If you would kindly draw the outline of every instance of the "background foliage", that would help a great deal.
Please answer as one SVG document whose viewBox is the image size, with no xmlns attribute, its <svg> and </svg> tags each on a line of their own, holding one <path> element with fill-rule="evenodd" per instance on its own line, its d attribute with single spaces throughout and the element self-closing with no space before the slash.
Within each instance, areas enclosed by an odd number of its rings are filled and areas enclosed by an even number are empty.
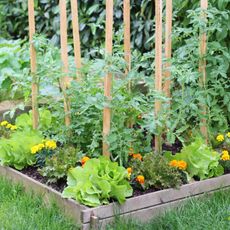
<svg viewBox="0 0 230 230">
<path fill-rule="evenodd" d="M 146 148 L 151 147 L 150 139 L 152 134 L 161 134 L 163 130 L 167 130 L 166 137 L 169 142 L 174 143 L 177 138 L 184 142 L 190 140 L 191 134 L 199 130 L 200 121 L 203 116 L 200 105 L 207 105 L 207 118 L 210 133 L 228 130 L 230 108 L 229 104 L 230 96 L 229 67 L 230 57 L 229 53 L 230 47 L 230 17 L 229 12 L 230 0 L 209 0 L 208 21 L 207 27 L 200 17 L 199 0 L 177 0 L 173 1 L 174 6 L 173 39 L 172 77 L 173 81 L 172 88 L 172 110 L 164 109 L 159 120 L 154 119 L 153 110 L 149 105 L 153 105 L 155 97 L 160 97 L 159 93 L 153 91 L 154 84 L 153 80 L 154 70 L 153 66 L 154 60 L 154 1 L 148 0 L 131 1 L 132 8 L 131 17 L 132 44 L 133 48 L 132 71 L 128 77 L 133 81 L 142 82 L 150 91 L 142 95 L 133 91 L 132 94 L 127 93 L 126 87 L 127 83 L 123 78 L 124 69 L 123 54 L 116 58 L 116 54 L 122 51 L 123 36 L 122 17 L 122 0 L 115 1 L 115 8 L 114 23 L 115 29 L 114 44 L 115 52 L 112 63 L 105 63 L 104 54 L 100 48 L 104 48 L 105 24 L 105 1 L 99 0 L 78 0 L 79 6 L 80 29 L 82 49 L 84 57 L 99 57 L 93 64 L 86 58 L 84 60 L 83 74 L 86 80 L 81 85 L 75 84 L 72 89 L 74 93 L 71 99 L 77 103 L 72 105 L 73 124 L 71 128 L 75 130 L 74 134 L 82 137 L 77 139 L 72 135 L 73 142 L 86 152 L 93 153 L 100 152 L 101 136 L 101 113 L 104 101 L 102 88 L 98 87 L 108 68 L 115 78 L 112 106 L 114 113 L 112 121 L 112 131 L 107 141 L 111 143 L 111 151 L 116 153 L 112 156 L 126 162 L 129 142 L 137 143 L 137 152 L 147 152 Z M 46 34 L 51 43 L 39 36 L 34 39 L 35 46 L 38 51 L 38 74 L 40 82 L 40 92 L 47 85 L 55 85 L 56 89 L 55 93 L 61 97 L 58 90 L 58 81 L 61 76 L 61 68 L 59 48 L 51 46 L 59 44 L 59 12 L 58 1 L 39 0 L 35 2 L 37 32 Z M 0 4 L 0 20 L 2 27 L 0 36 L 7 38 L 24 38 L 28 35 L 27 2 L 22 0 L 14 1 L 2 0 Z M 204 89 L 199 86 L 200 76 L 198 68 L 200 58 L 199 53 L 199 40 L 201 31 L 206 31 L 208 36 L 207 71 L 207 84 Z M 146 139 L 150 142 L 146 145 L 140 146 L 136 140 L 141 139 L 137 130 L 131 130 L 127 128 L 127 119 L 131 119 L 138 124 L 142 131 L 149 132 Z M 57 122 L 63 118 L 63 109 L 59 103 L 50 103 L 56 107 L 53 111 L 61 111 L 62 115 L 57 115 Z M 71 15 L 68 11 L 69 31 L 69 44 L 72 44 Z M 135 120 L 140 113 L 145 118 L 140 121 Z M 93 132 L 93 142 L 86 139 Z M 24 76 L 22 81 L 18 81 L 21 85 L 28 78 Z M 92 64 L 94 71 L 89 71 Z M 49 93 L 54 91 L 48 88 Z M 29 95 L 30 90 L 24 94 Z"/>
</svg>

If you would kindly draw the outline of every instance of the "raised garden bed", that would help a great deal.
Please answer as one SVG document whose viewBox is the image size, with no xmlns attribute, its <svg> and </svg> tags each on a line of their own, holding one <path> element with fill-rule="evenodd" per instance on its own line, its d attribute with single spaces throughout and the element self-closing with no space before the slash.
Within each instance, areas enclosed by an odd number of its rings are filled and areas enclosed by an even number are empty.
<svg viewBox="0 0 230 230">
<path fill-rule="evenodd" d="M 170 208 L 177 206 L 191 197 L 199 196 L 205 193 L 211 193 L 211 192 L 230 187 L 230 173 L 222 176 L 188 184 L 182 186 L 178 189 L 168 189 L 150 193 L 143 195 L 127 199 L 124 205 L 120 205 L 116 202 L 103 206 L 95 208 L 89 208 L 83 205 L 82 205 L 71 199 L 64 199 L 59 192 L 11 168 L 0 166 L 0 175 L 16 183 L 20 183 L 25 187 L 26 191 L 32 191 L 43 196 L 44 201 L 48 204 L 53 201 L 55 201 L 59 207 L 63 210 L 66 215 L 72 217 L 76 223 L 80 225 L 82 229 L 87 230 L 91 227 L 95 229 L 101 227 L 103 228 L 107 223 L 112 221 L 117 214 L 124 217 L 131 217 L 141 221 L 146 221 Z"/>
</svg>

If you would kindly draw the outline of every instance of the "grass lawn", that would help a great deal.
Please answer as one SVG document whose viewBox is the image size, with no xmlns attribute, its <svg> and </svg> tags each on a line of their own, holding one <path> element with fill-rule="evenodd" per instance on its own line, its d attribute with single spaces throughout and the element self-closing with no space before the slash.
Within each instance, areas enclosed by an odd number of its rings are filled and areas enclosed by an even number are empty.
<svg viewBox="0 0 230 230">
<path fill-rule="evenodd" d="M 107 227 L 107 230 L 230 230 L 230 190 L 226 190 L 210 195 L 205 195 L 204 197 L 197 199 L 192 199 L 182 206 L 176 209 L 172 210 L 168 212 L 163 216 L 144 224 L 131 220 L 117 219 L 113 225 Z"/>
<path fill-rule="evenodd" d="M 107 230 L 226 230 L 230 229 L 230 190 L 225 190 L 211 195 L 207 195 L 198 199 L 192 199 L 182 206 L 168 212 L 164 215 L 144 224 L 130 219 L 126 220 L 119 218 L 111 225 L 107 226 Z M 1 178 L 0 179 L 0 229 L 9 230 L 73 230 L 80 229 L 69 220 L 64 217 L 59 209 L 53 205 L 52 207 L 48 208 L 44 205 L 41 198 L 24 192 L 22 187 L 18 185 L 13 185 L 9 182 Z"/>
<path fill-rule="evenodd" d="M 18 185 L 13 185 L 4 179 L 0 178 L 0 229 L 3 230 L 72 230 L 78 229 L 72 222 L 64 217 L 59 209 L 53 205 L 52 207 L 48 208 L 43 203 L 41 198 L 30 194 L 24 193 L 23 188 Z"/>
</svg>

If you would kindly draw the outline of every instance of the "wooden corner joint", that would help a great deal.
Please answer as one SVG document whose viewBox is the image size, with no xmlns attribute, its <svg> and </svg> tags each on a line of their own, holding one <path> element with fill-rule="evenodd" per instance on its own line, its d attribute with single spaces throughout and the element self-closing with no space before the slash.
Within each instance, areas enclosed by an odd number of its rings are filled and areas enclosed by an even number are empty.
<svg viewBox="0 0 230 230">
<path fill-rule="evenodd" d="M 99 217 L 95 216 L 93 212 L 92 211 L 90 218 L 90 229 L 97 230 L 99 230 Z"/>
</svg>

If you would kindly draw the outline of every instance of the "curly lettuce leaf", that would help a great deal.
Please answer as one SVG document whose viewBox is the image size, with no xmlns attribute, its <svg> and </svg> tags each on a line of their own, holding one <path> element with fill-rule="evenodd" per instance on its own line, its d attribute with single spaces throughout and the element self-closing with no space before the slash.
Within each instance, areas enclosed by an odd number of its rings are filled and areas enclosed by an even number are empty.
<svg viewBox="0 0 230 230">
<path fill-rule="evenodd" d="M 168 153 L 165 154 L 166 158 L 170 160 L 182 160 L 186 161 L 188 165 L 187 167 L 187 171 L 190 177 L 197 176 L 202 180 L 208 178 L 222 175 L 224 172 L 223 168 L 219 164 L 220 154 L 216 152 L 205 144 L 203 140 L 200 138 L 198 138 L 188 146 L 183 147 L 181 153 L 177 153 L 176 155 L 172 155 Z"/>
<path fill-rule="evenodd" d="M 132 196 L 132 188 L 127 180 L 128 176 L 126 169 L 120 166 L 115 162 L 112 162 L 103 156 L 98 159 L 94 159 L 88 160 L 85 164 L 83 168 L 81 167 L 71 168 L 68 173 L 67 183 L 68 185 L 63 192 L 63 197 L 68 198 L 72 198 L 83 204 L 88 206 L 95 207 L 104 204 L 108 204 L 111 198 L 116 199 L 119 203 L 123 203 L 126 199 L 126 197 Z"/>
</svg>

